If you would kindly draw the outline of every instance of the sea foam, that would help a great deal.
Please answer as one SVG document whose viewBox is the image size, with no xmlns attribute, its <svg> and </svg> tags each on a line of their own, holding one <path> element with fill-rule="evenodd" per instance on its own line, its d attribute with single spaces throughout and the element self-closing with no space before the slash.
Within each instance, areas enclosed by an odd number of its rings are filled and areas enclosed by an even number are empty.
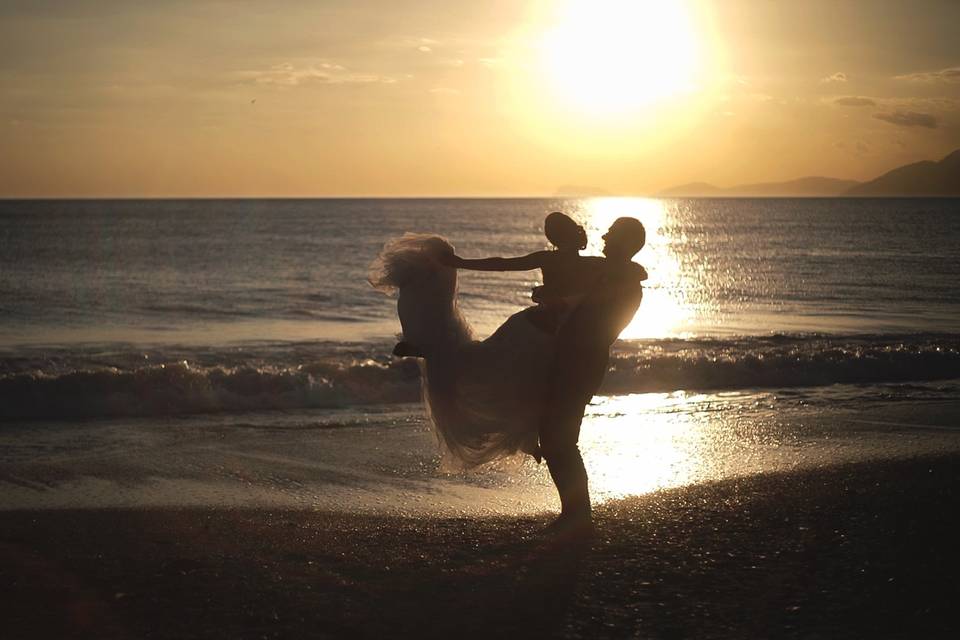
<svg viewBox="0 0 960 640">
<path fill-rule="evenodd" d="M 419 367 L 414 359 L 395 359 L 386 354 L 387 345 L 364 345 L 368 353 L 339 349 L 335 353 L 309 344 L 264 346 L 259 351 L 237 354 L 235 350 L 205 350 L 194 359 L 183 359 L 190 351 L 154 354 L 147 366 L 132 354 L 105 352 L 85 355 L 82 361 L 46 355 L 31 361 L 0 360 L 0 421 L 31 419 L 182 415 L 198 413 L 304 409 L 413 402 L 420 400 Z M 620 342 L 615 346 L 601 393 L 611 394 L 697 390 L 810 387 L 838 384 L 925 382 L 960 378 L 960 336 L 949 334 L 912 334 L 908 335 L 817 336 L 784 335 L 740 338 Z"/>
</svg>

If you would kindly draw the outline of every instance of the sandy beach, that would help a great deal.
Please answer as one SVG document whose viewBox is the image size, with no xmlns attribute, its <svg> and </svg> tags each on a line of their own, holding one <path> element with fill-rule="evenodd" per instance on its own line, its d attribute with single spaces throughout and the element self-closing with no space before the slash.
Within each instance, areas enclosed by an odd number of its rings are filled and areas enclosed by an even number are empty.
<svg viewBox="0 0 960 640">
<path fill-rule="evenodd" d="M 0 545 L 5 637 L 194 638 L 367 637 L 756 638 L 955 637 L 958 628 L 952 587 L 960 565 L 956 539 L 960 456 L 953 454 L 756 476 L 660 492 L 599 506 L 596 535 L 589 541 L 553 539 L 537 535 L 547 518 L 399 518 L 303 510 L 153 509 L 6 511 Z"/>
</svg>

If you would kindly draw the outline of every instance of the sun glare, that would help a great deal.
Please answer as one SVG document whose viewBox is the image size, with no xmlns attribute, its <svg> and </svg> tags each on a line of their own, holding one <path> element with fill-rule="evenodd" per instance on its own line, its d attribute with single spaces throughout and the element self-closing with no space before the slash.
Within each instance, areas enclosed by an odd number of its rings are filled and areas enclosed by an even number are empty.
<svg viewBox="0 0 960 640">
<path fill-rule="evenodd" d="M 587 427 L 581 435 L 585 463 L 591 480 L 591 491 L 595 500 L 604 501 L 686 484 L 716 471 L 717 464 L 710 459 L 711 448 L 717 448 L 716 438 L 711 437 L 712 423 L 705 413 L 690 410 L 701 401 L 702 396 L 689 395 L 683 391 L 672 393 L 654 393 L 619 396 L 597 396 L 587 411 Z"/>
<path fill-rule="evenodd" d="M 687 5 L 679 0 L 570 0 L 560 12 L 558 22 L 544 34 L 541 44 L 541 57 L 544 71 L 559 100 L 567 107 L 592 115 L 605 116 L 624 114 L 693 89 L 698 69 L 699 47 Z"/>
<path fill-rule="evenodd" d="M 688 286 L 671 238 L 664 229 L 670 214 L 662 200 L 646 198 L 620 197 L 583 199 L 581 208 L 573 213 L 584 225 L 588 234 L 587 255 L 600 255 L 603 243 L 602 236 L 615 219 L 624 216 L 636 217 L 644 224 L 647 234 L 647 244 L 634 260 L 643 265 L 649 273 L 649 278 L 644 287 L 644 297 L 639 311 L 620 336 L 625 339 L 670 337 L 684 335 L 695 321 L 696 312 L 683 296 Z"/>
</svg>

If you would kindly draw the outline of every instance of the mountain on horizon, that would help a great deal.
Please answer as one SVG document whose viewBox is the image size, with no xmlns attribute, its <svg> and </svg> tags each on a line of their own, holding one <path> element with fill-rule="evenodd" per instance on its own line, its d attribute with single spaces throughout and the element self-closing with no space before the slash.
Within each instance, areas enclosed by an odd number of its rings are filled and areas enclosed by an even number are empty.
<svg viewBox="0 0 960 640">
<path fill-rule="evenodd" d="M 780 182 L 748 184 L 725 188 L 702 182 L 697 182 L 670 188 L 658 193 L 659 197 L 793 197 L 932 196 L 960 196 L 960 148 L 938 161 L 922 161 L 899 167 L 867 182 L 862 182 L 815 176 Z"/>
<path fill-rule="evenodd" d="M 852 187 L 861 184 L 856 181 L 816 176 L 811 176 L 784 182 L 756 183 L 723 188 L 707 183 L 693 183 L 672 188 L 656 194 L 662 197 L 758 197 L 781 196 L 792 197 L 837 196 L 842 195 Z"/>
<path fill-rule="evenodd" d="M 960 148 L 938 161 L 922 161 L 902 166 L 888 172 L 871 181 L 859 184 L 850 189 L 845 195 L 854 196 L 960 196 Z"/>
</svg>

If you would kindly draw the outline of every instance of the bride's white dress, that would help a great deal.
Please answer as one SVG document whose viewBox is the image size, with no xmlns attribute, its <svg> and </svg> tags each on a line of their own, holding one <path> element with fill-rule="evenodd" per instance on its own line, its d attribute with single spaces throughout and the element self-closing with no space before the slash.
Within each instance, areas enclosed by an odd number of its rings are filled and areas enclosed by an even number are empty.
<svg viewBox="0 0 960 640">
<path fill-rule="evenodd" d="M 528 309 L 514 314 L 487 339 L 478 342 L 457 304 L 457 270 L 440 264 L 439 255 L 453 253 L 453 247 L 442 236 L 407 234 L 388 242 L 371 266 L 369 280 L 375 288 L 398 295 L 398 313 L 405 341 L 415 346 L 424 356 L 421 362 L 423 396 L 428 412 L 444 451 L 446 462 L 463 467 L 471 467 L 520 452 L 535 453 L 538 440 L 537 429 L 546 391 L 547 372 L 553 356 L 554 337 L 537 328 L 527 319 Z"/>
</svg>

